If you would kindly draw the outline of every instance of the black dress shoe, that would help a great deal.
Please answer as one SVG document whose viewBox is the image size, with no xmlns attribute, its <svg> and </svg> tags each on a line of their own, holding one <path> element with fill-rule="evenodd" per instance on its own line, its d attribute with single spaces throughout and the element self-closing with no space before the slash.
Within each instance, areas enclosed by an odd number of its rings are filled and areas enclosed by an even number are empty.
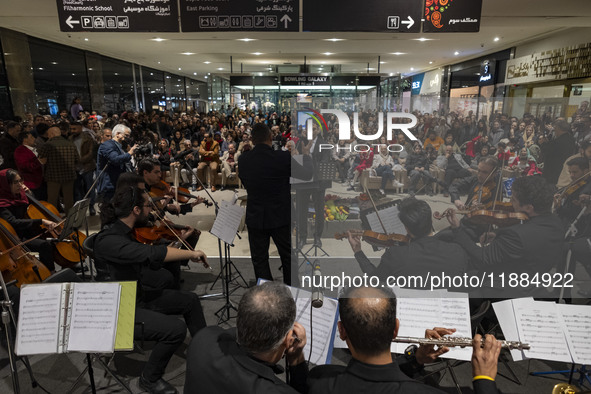
<svg viewBox="0 0 591 394">
<path fill-rule="evenodd" d="M 178 392 L 175 387 L 174 387 L 167 382 L 161 378 L 154 382 L 150 382 L 144 379 L 143 376 L 140 376 L 139 381 L 139 386 L 143 389 L 147 391 L 152 394 L 178 394 Z"/>
</svg>

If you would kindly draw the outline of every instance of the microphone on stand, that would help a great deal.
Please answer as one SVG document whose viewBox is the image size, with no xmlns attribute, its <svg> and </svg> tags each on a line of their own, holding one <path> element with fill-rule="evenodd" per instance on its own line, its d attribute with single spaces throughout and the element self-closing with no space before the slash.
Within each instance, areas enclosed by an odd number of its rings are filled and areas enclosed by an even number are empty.
<svg viewBox="0 0 591 394">
<path fill-rule="evenodd" d="M 311 303 L 314 308 L 321 308 L 323 305 L 323 301 L 324 297 L 323 292 L 323 288 L 320 286 L 315 286 L 311 294 Z M 320 266 L 317 259 L 314 263 L 312 283 L 322 283 L 322 276 Z M 317 282 L 313 279 L 317 278 Z"/>
</svg>

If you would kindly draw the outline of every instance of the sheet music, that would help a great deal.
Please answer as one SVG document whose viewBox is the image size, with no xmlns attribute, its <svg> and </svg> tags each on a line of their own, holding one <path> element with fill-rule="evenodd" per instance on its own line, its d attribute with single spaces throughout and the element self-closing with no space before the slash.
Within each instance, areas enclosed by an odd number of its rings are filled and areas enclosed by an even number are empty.
<svg viewBox="0 0 591 394">
<path fill-rule="evenodd" d="M 378 209 L 381 220 L 388 234 L 401 234 L 405 235 L 407 232 L 404 226 L 398 217 L 399 211 L 397 206 L 393 206 L 383 209 Z M 371 212 L 366 215 L 369 225 L 371 230 L 376 232 L 383 233 L 383 228 L 378 218 L 377 212 Z"/>
<path fill-rule="evenodd" d="M 115 339 L 120 293 L 120 283 L 74 283 L 74 287 L 68 344 L 67 350 L 85 352 L 113 352 Z"/>
<path fill-rule="evenodd" d="M 567 342 L 572 356 L 575 363 L 586 365 L 591 364 L 591 345 L 589 341 L 589 333 L 591 330 L 591 306 L 585 305 L 579 305 L 559 304 L 557 307 L 562 320 Z"/>
<path fill-rule="evenodd" d="M 217 237 L 228 244 L 232 245 L 241 222 L 243 216 L 245 212 L 244 208 L 237 205 L 233 205 L 228 201 L 222 201 L 214 223 L 210 233 Z"/>
<path fill-rule="evenodd" d="M 296 320 L 305 328 L 308 342 L 303 350 L 307 360 L 310 350 L 310 346 L 312 346 L 312 355 L 309 361 L 317 365 L 329 364 L 332 357 L 333 341 L 333 337 L 336 336 L 336 317 L 338 306 L 337 300 L 331 298 L 325 297 L 321 308 L 311 308 L 311 292 L 300 289 L 289 287 L 296 302 Z M 312 314 L 313 332 L 310 328 L 310 310 L 312 310 Z"/>
<path fill-rule="evenodd" d="M 534 358 L 548 360 L 568 362 L 572 362 L 568 346 L 563 329 L 561 318 L 555 303 L 534 301 L 530 299 L 513 299 L 512 303 L 521 342 L 530 343 L 531 350 L 524 350 L 524 353 L 527 358 Z"/>
<path fill-rule="evenodd" d="M 15 351 L 17 355 L 23 355 L 56 353 L 58 348 L 59 325 L 59 321 L 61 298 L 61 286 L 54 284 L 40 284 L 36 285 L 26 285 L 21 288 L 18 325 Z"/>
<path fill-rule="evenodd" d="M 512 300 L 506 300 L 498 302 L 492 304 L 494 310 L 498 320 L 504 336 L 506 340 L 513 341 L 519 341 L 519 334 L 513 310 Z M 513 360 L 518 362 L 526 358 L 522 350 L 514 349 L 515 350 L 510 350 Z M 533 300 L 533 297 L 528 299 Z"/>
</svg>

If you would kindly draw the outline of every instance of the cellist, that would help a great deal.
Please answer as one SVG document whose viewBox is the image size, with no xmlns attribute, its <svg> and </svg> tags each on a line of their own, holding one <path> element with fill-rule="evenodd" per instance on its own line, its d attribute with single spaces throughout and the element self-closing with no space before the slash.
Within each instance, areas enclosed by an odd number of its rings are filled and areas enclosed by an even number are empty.
<svg viewBox="0 0 591 394">
<path fill-rule="evenodd" d="M 58 224 L 46 219 L 31 219 L 27 218 L 27 209 L 29 205 L 29 201 L 26 195 L 28 188 L 24 185 L 23 180 L 18 172 L 12 169 L 0 170 L 0 217 L 8 222 L 15 230 L 19 238 L 23 240 L 33 238 L 45 230 L 41 228 L 41 225 L 50 230 L 54 229 Z M 54 249 L 50 241 L 38 238 L 28 242 L 27 247 L 31 250 L 39 253 L 39 259 L 51 272 L 55 272 L 54 255 L 53 257 Z"/>
</svg>

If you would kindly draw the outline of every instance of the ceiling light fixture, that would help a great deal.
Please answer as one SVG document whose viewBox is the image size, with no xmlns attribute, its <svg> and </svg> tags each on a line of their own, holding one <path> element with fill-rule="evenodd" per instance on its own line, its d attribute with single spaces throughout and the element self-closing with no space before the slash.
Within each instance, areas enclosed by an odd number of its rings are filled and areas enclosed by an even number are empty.
<svg viewBox="0 0 591 394">
<path fill-rule="evenodd" d="M 500 40 L 500 38 L 499 37 L 495 37 L 494 40 L 496 42 Z"/>
<path fill-rule="evenodd" d="M 346 39 L 336 38 L 331 38 L 327 39 L 323 39 L 326 41 L 328 41 L 335 42 L 343 41 Z"/>
<path fill-rule="evenodd" d="M 386 62 L 384 61 L 380 61 L 380 64 L 386 64 Z"/>
<path fill-rule="evenodd" d="M 196 71 L 195 73 L 194 71 L 193 75 L 197 75 Z"/>
<path fill-rule="evenodd" d="M 193 55 L 196 53 L 189 52 L 183 52 L 180 54 L 184 55 L 188 55 L 186 56 Z"/>
<path fill-rule="evenodd" d="M 433 62 L 434 61 L 429 61 L 429 64 L 432 64 Z"/>
<path fill-rule="evenodd" d="M 89 39 L 88 38 L 84 38 L 84 41 L 89 41 Z"/>
<path fill-rule="evenodd" d="M 407 53 L 399 52 L 395 52 L 390 54 L 395 55 L 397 56 L 406 54 Z"/>
<path fill-rule="evenodd" d="M 322 53 L 327 56 L 333 55 L 335 53 L 327 52 Z"/>
<path fill-rule="evenodd" d="M 429 41 L 433 39 L 423 37 L 414 39 L 412 40 L 422 41 L 420 42 Z"/>
<path fill-rule="evenodd" d="M 411 66 L 410 71 L 414 71 L 414 68 L 412 67 Z"/>
<path fill-rule="evenodd" d="M 251 54 L 254 55 L 259 56 L 263 54 L 264 53 L 259 52 L 255 52 Z"/>
<path fill-rule="evenodd" d="M 202 63 L 207 64 L 211 64 L 211 62 L 209 61 L 205 61 Z"/>
<path fill-rule="evenodd" d="M 50 63 L 53 65 L 57 65 L 59 63 L 54 61 Z"/>
<path fill-rule="evenodd" d="M 151 39 L 150 40 L 158 42 L 166 41 L 167 39 L 162 38 L 158 37 Z"/>
<path fill-rule="evenodd" d="M 238 39 L 239 41 L 248 42 L 256 40 L 257 39 L 247 38 L 241 38 L 243 39 Z"/>
<path fill-rule="evenodd" d="M 459 51 L 455 51 L 454 54 L 456 56 L 460 54 Z"/>
<path fill-rule="evenodd" d="M 181 67 L 179 67 L 178 70 L 181 71 Z"/>
<path fill-rule="evenodd" d="M 218 68 L 216 69 L 221 71 L 222 70 L 224 70 L 224 68 L 220 67 Z"/>
</svg>

